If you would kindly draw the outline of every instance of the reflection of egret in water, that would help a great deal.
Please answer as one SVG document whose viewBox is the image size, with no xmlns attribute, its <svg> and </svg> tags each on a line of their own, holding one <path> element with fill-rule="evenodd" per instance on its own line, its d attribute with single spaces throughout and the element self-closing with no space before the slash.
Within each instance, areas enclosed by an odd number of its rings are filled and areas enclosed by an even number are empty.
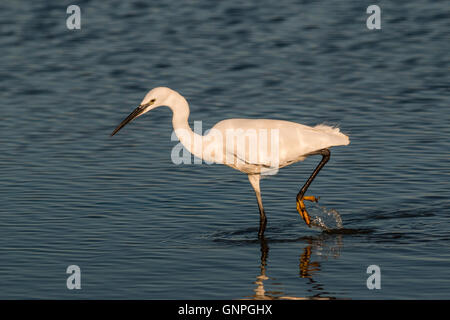
<svg viewBox="0 0 450 320">
<path fill-rule="evenodd" d="M 261 253 L 260 274 L 255 278 L 258 279 L 254 282 L 257 286 L 258 287 L 254 290 L 256 295 L 252 296 L 256 299 L 271 299 L 270 296 L 266 295 L 266 292 L 264 288 L 264 281 L 269 279 L 266 275 L 266 269 L 268 253 L 269 250 L 267 242 L 265 238 L 261 238 L 260 240 L 261 248 Z"/>
<path fill-rule="evenodd" d="M 269 250 L 268 240 L 264 237 L 260 239 L 261 251 L 260 268 L 260 272 L 255 281 L 256 287 L 254 290 L 255 294 L 247 298 L 259 300 L 265 299 L 269 300 L 280 299 L 335 299 L 325 291 L 323 284 L 313 278 L 321 271 L 320 259 L 328 259 L 328 257 L 338 258 L 342 247 L 342 234 L 336 234 L 333 235 L 324 233 L 316 237 L 307 237 L 303 238 L 307 245 L 304 247 L 299 259 L 299 278 L 307 279 L 310 286 L 307 290 L 311 295 L 308 297 L 300 297 L 288 296 L 278 290 L 266 290 L 264 286 L 264 281 L 271 279 L 267 274 L 267 262 Z M 313 253 L 314 254 L 319 260 L 312 260 Z"/>
<path fill-rule="evenodd" d="M 331 256 L 337 259 L 340 254 L 340 249 L 342 246 L 342 235 L 337 234 L 333 236 L 327 235 L 316 238 L 309 238 L 306 240 L 308 244 L 304 249 L 303 253 L 301 254 L 299 264 L 299 276 L 308 280 L 311 287 L 307 290 L 312 294 L 312 298 L 325 298 L 329 293 L 325 291 L 324 285 L 314 279 L 314 275 L 321 271 L 321 266 L 319 261 L 312 261 L 311 257 L 313 250 L 317 251 L 316 255 L 323 258 L 327 258 Z M 330 242 L 332 245 L 328 246 Z"/>
</svg>

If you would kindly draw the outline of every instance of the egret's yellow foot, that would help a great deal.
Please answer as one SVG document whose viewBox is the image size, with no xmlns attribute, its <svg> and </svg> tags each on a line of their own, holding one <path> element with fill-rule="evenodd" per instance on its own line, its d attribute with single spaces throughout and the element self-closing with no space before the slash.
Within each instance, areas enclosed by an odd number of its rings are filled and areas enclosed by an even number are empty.
<svg viewBox="0 0 450 320">
<path fill-rule="evenodd" d="M 318 202 L 319 198 L 320 197 L 308 196 L 303 196 L 301 199 L 297 198 L 297 202 L 296 200 L 297 206 L 297 210 L 307 225 L 310 226 L 311 220 L 311 219 L 307 211 L 303 201 L 305 200 L 314 202 Z"/>
<path fill-rule="evenodd" d="M 303 200 L 312 201 L 310 202 L 315 202 L 317 203 L 320 198 L 321 197 L 309 196 L 305 196 L 304 195 Z"/>
</svg>

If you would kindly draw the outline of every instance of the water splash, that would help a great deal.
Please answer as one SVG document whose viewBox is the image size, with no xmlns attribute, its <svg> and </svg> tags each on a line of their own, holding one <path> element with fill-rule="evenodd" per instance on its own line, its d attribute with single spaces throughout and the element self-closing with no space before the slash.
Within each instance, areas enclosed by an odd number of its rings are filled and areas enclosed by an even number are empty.
<svg viewBox="0 0 450 320">
<path fill-rule="evenodd" d="M 311 218 L 311 226 L 318 227 L 326 231 L 334 230 L 343 229 L 343 225 L 341 217 L 338 211 L 334 209 L 329 209 L 322 206 L 317 205 L 309 210 Z"/>
</svg>

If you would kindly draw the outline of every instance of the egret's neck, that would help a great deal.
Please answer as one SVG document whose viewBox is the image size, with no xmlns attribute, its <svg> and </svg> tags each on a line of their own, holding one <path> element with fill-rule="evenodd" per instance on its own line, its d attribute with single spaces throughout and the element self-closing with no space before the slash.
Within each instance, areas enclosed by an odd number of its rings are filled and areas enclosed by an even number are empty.
<svg viewBox="0 0 450 320">
<path fill-rule="evenodd" d="M 202 158 L 202 142 L 203 136 L 192 131 L 189 125 L 188 120 L 190 111 L 189 106 L 186 100 L 182 96 L 175 92 L 169 99 L 167 104 L 173 113 L 172 122 L 174 130 L 177 136 L 180 141 L 189 152 L 199 158 Z"/>
</svg>

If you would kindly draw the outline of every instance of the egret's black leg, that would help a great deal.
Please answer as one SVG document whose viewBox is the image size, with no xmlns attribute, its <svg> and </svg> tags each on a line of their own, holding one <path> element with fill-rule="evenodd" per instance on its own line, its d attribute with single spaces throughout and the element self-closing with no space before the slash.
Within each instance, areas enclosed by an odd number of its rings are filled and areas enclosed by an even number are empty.
<svg viewBox="0 0 450 320">
<path fill-rule="evenodd" d="M 262 201 L 260 201 L 261 196 L 259 195 L 258 203 L 260 214 L 260 224 L 258 233 L 258 237 L 261 238 L 264 236 L 265 228 L 266 228 L 267 220 L 264 210 L 264 209 L 262 206 Z M 258 194 L 257 197 L 258 199 Z M 261 206 L 260 204 L 261 202 Z"/>
<path fill-rule="evenodd" d="M 257 200 L 260 216 L 260 223 L 259 228 L 258 237 L 261 238 L 263 237 L 267 222 L 267 219 L 264 210 L 262 202 L 261 194 L 260 189 L 260 175 L 258 174 L 249 174 L 248 176 L 251 184 L 255 192 L 255 193 Z"/>
<path fill-rule="evenodd" d="M 318 202 L 318 198 L 311 196 L 306 196 L 304 195 L 312 182 L 319 172 L 324 166 L 330 158 L 330 153 L 329 149 L 321 149 L 313 154 L 322 154 L 322 160 L 315 169 L 304 185 L 301 189 L 296 198 L 297 210 L 307 225 L 310 226 L 310 217 L 307 211 L 303 201 L 306 200 L 316 202 Z"/>
</svg>

